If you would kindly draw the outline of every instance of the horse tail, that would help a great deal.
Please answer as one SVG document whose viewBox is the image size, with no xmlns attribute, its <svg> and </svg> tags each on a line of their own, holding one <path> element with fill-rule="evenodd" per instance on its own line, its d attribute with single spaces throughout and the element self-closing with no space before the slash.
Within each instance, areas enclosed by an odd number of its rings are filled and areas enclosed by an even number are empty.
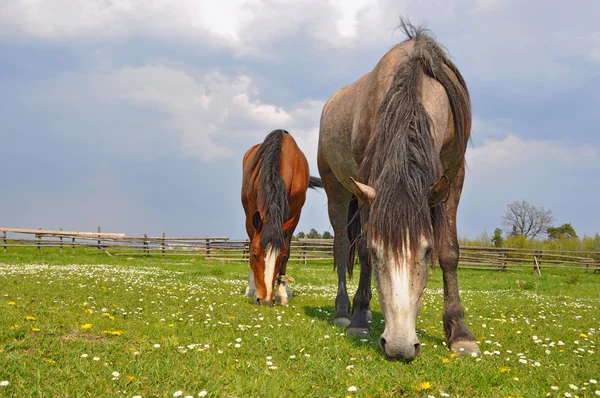
<svg viewBox="0 0 600 398">
<path fill-rule="evenodd" d="M 438 81 L 444 89 L 448 97 L 453 118 L 456 138 L 455 142 L 459 145 L 460 153 L 464 154 L 470 137 L 471 123 L 471 108 L 470 95 L 464 78 L 454 63 L 449 59 L 444 50 L 428 33 L 427 29 L 420 27 L 415 27 L 401 18 L 399 28 L 410 40 L 415 39 L 415 46 L 409 58 L 413 68 L 423 72 L 429 77 Z M 419 93 L 419 85 L 413 93 Z"/>
<path fill-rule="evenodd" d="M 283 179 L 279 172 L 279 165 L 280 161 L 283 135 L 289 133 L 284 130 L 275 130 L 269 133 L 261 145 L 256 155 L 252 168 L 255 178 L 260 178 L 258 193 L 258 201 L 259 208 L 263 209 L 264 214 L 262 214 L 263 224 L 261 238 L 261 247 L 269 244 L 282 251 L 286 241 L 282 228 L 282 224 L 288 219 L 289 213 L 289 206 L 285 184 Z"/>
<path fill-rule="evenodd" d="M 361 232 L 361 222 L 359 210 L 359 205 L 358 200 L 356 196 L 352 196 L 349 206 L 348 211 L 348 219 L 347 232 L 350 243 L 348 266 L 347 270 L 349 277 L 352 277 L 356 250 L 358 242 Z"/>
<path fill-rule="evenodd" d="M 314 189 L 323 188 L 323 183 L 321 179 L 317 177 L 313 176 L 310 176 L 309 187 L 310 188 Z"/>
</svg>

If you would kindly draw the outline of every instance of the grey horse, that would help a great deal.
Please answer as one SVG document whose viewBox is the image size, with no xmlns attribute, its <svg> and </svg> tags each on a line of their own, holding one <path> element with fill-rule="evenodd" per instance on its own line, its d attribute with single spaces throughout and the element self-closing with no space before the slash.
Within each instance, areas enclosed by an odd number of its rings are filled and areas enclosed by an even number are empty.
<svg viewBox="0 0 600 398">
<path fill-rule="evenodd" d="M 348 328 L 348 333 L 358 335 L 368 333 L 370 324 L 371 274 L 373 270 L 385 327 L 379 343 L 388 358 L 410 361 L 421 353 L 421 344 L 416 335 L 416 322 L 432 259 L 438 258 L 443 271 L 444 291 L 443 325 L 449 348 L 459 354 L 480 355 L 475 338 L 466 326 L 458 289 L 457 270 L 459 254 L 456 224 L 456 215 L 465 175 L 465 153 L 471 127 L 471 107 L 467 86 L 456 66 L 450 61 L 441 46 L 423 29 L 401 20 L 400 27 L 409 38 L 388 51 L 371 72 L 335 93 L 326 103 L 321 115 L 318 155 L 318 167 L 328 199 L 328 212 L 334 231 L 334 262 L 338 275 L 338 291 L 335 303 L 334 324 Z M 359 284 L 351 309 L 346 284 L 346 272 L 351 276 L 356 248 L 361 266 Z"/>
</svg>

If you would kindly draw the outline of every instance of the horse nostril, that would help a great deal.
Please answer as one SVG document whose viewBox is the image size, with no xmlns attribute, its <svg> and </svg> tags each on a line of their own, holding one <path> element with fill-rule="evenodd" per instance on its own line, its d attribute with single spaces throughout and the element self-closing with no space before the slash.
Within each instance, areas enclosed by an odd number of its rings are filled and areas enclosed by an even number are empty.
<svg viewBox="0 0 600 398">
<path fill-rule="evenodd" d="M 385 346 L 386 342 L 385 338 L 381 337 L 380 338 L 380 346 L 384 353 L 385 353 Z"/>
<path fill-rule="evenodd" d="M 421 353 L 422 347 L 420 342 L 414 344 L 415 352 L 415 357 L 419 355 Z"/>
<path fill-rule="evenodd" d="M 261 303 L 261 299 L 257 297 L 256 297 L 254 301 L 256 303 L 254 304 L 259 304 Z"/>
</svg>

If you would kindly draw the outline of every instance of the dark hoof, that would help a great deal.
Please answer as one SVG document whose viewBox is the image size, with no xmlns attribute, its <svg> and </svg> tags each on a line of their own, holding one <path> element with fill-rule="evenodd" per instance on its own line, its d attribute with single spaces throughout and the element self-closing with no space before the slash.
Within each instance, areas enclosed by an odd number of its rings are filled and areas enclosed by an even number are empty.
<svg viewBox="0 0 600 398">
<path fill-rule="evenodd" d="M 477 357 L 481 356 L 481 352 L 476 342 L 472 341 L 459 341 L 451 344 L 450 349 L 455 353 L 461 355 L 466 355 L 470 356 Z"/>
<path fill-rule="evenodd" d="M 348 327 L 347 330 L 347 334 L 352 336 L 359 337 L 365 337 L 365 338 L 370 336 L 368 328 L 354 327 Z"/>
<path fill-rule="evenodd" d="M 345 317 L 342 317 L 338 318 L 334 318 L 333 323 L 337 326 L 347 328 L 350 323 L 350 318 Z"/>
</svg>

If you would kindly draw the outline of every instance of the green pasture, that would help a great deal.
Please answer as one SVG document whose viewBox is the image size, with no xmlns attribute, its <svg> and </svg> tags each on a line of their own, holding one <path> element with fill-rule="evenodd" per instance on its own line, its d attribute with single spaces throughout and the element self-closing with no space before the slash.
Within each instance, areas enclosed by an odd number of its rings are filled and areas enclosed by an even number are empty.
<svg viewBox="0 0 600 398">
<path fill-rule="evenodd" d="M 337 281 L 331 263 L 289 264 L 289 273 L 297 282 L 291 286 L 296 295 L 288 307 L 276 306 L 269 308 L 252 305 L 242 294 L 250 268 L 244 263 L 230 264 L 191 258 L 132 257 L 99 255 L 93 250 L 79 250 L 75 255 L 44 249 L 38 255 L 35 250 L 16 249 L 0 254 L 0 397 L 171 397 L 175 396 L 240 397 L 405 397 L 545 397 L 589 397 L 600 395 L 600 335 L 600 275 L 577 270 L 543 270 L 541 277 L 531 275 L 531 269 L 505 272 L 464 270 L 458 271 L 467 324 L 478 339 L 483 355 L 479 358 L 454 356 L 445 346 L 441 318 L 443 294 L 441 269 L 432 270 L 418 324 L 418 333 L 424 346 L 422 355 L 410 364 L 385 360 L 377 342 L 383 327 L 376 294 L 373 301 L 373 330 L 370 337 L 362 339 L 350 337 L 331 323 Z M 349 285 L 354 292 L 357 277 Z"/>
</svg>

